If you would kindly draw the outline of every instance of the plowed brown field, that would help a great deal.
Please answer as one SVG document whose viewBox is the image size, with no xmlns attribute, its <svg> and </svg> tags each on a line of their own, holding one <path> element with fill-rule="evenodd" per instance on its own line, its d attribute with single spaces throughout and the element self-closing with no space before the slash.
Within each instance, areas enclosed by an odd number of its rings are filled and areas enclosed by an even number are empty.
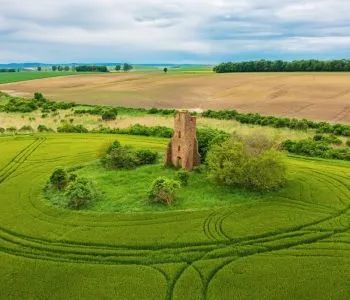
<svg viewBox="0 0 350 300">
<path fill-rule="evenodd" d="M 120 73 L 81 75 L 34 80 L 0 85 L 0 90 L 6 91 L 13 94 L 30 95 L 37 91 L 41 92 L 51 100 L 72 101 L 89 104 L 103 104 L 132 107 L 145 107 L 203 109 L 236 109 L 243 112 L 256 112 L 264 114 L 313 119 L 344 123 L 350 123 L 350 73 L 277 73 L 215 74 L 170 74 L 133 72 L 135 73 Z"/>
</svg>

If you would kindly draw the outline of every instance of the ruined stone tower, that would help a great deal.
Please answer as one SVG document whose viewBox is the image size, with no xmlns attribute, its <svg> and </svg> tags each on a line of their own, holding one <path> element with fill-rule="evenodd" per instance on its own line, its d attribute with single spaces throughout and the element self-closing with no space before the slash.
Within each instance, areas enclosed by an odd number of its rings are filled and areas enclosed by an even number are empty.
<svg viewBox="0 0 350 300">
<path fill-rule="evenodd" d="M 196 117 L 192 117 L 188 112 L 177 112 L 174 121 L 174 134 L 169 144 L 167 149 L 165 161 L 166 165 L 172 165 L 176 167 L 184 168 L 189 171 L 200 164 L 200 155 L 198 151 L 198 142 L 196 136 Z"/>
</svg>

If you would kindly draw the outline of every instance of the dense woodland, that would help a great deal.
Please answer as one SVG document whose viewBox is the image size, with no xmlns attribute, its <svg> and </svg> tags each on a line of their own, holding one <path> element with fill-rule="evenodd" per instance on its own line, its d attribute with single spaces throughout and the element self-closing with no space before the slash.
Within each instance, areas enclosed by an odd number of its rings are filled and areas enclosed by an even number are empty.
<svg viewBox="0 0 350 300">
<path fill-rule="evenodd" d="M 217 73 L 244 72 L 350 72 L 350 60 L 343 60 L 331 60 L 327 61 L 317 60 L 303 60 L 287 61 L 277 60 L 273 61 L 267 60 L 252 61 L 238 62 L 228 62 L 222 63 L 214 67 L 214 71 Z"/>
</svg>

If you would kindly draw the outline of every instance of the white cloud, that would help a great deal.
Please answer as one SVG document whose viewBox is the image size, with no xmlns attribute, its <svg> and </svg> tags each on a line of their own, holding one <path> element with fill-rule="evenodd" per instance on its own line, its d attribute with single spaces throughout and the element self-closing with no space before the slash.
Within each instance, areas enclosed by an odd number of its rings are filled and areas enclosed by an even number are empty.
<svg viewBox="0 0 350 300">
<path fill-rule="evenodd" d="M 158 61 L 160 59 L 178 59 L 183 56 L 188 56 L 193 60 L 215 60 L 236 55 L 249 57 L 249 53 L 292 56 L 297 53 L 302 54 L 313 52 L 320 55 L 340 52 L 345 53 L 350 50 L 350 21 L 346 13 L 350 11 L 350 2 L 341 0 L 310 0 L 306 2 L 302 0 L 265 0 L 262 5 L 260 0 L 130 0 L 28 0 L 20 4 L 16 0 L 0 0 L 0 39 L 1 43 L 0 62 L 12 60 L 27 59 L 54 61 L 87 60 L 97 59 L 102 60 Z"/>
</svg>

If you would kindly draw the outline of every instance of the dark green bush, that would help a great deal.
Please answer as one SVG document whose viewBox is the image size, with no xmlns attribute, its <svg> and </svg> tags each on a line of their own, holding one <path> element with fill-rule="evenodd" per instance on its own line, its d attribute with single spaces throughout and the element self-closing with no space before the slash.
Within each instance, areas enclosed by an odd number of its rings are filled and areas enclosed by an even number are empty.
<svg viewBox="0 0 350 300">
<path fill-rule="evenodd" d="M 102 116 L 102 120 L 107 121 L 116 120 L 116 116 L 115 112 L 109 111 L 107 111 L 103 113 Z"/>
<path fill-rule="evenodd" d="M 5 128 L 0 127 L 0 134 L 6 133 L 4 132 L 6 131 Z"/>
<path fill-rule="evenodd" d="M 101 160 L 101 162 L 106 168 L 111 169 L 115 168 L 120 169 L 132 169 L 136 168 L 139 164 L 138 159 L 135 154 L 129 146 L 120 146 L 122 147 L 115 148 L 110 151 L 110 153 L 105 155 Z"/>
<path fill-rule="evenodd" d="M 84 178 L 78 178 L 71 182 L 67 188 L 66 193 L 65 191 L 65 196 L 68 200 L 67 207 L 71 209 L 77 210 L 82 209 L 92 204 L 93 201 L 97 199 L 98 194 L 96 190 L 91 181 Z"/>
<path fill-rule="evenodd" d="M 140 165 L 155 164 L 157 161 L 158 157 L 158 153 L 154 151 L 148 150 L 139 150 L 135 152 L 136 157 L 138 161 L 139 166 Z"/>
<path fill-rule="evenodd" d="M 21 132 L 32 132 L 35 130 L 29 125 L 25 125 L 23 126 L 18 130 Z"/>
<path fill-rule="evenodd" d="M 70 133 L 87 133 L 89 132 L 87 128 L 86 128 L 82 125 L 65 124 L 57 128 L 58 133 L 59 132 Z"/>
<path fill-rule="evenodd" d="M 187 186 L 188 184 L 189 177 L 190 175 L 188 171 L 184 169 L 180 169 L 180 171 L 179 169 L 176 175 L 176 180 L 180 182 L 181 184 L 181 186 Z"/>
<path fill-rule="evenodd" d="M 320 134 L 316 134 L 313 138 L 314 141 L 322 141 L 329 144 L 340 145 L 342 144 L 342 140 L 336 136 L 334 135 L 328 135 L 328 136 Z"/>
<path fill-rule="evenodd" d="M 228 138 L 229 134 L 223 131 L 215 129 L 209 128 L 198 128 L 197 131 L 198 148 L 201 158 L 201 162 L 205 161 L 206 157 L 206 155 L 211 146 L 220 142 Z"/>
<path fill-rule="evenodd" d="M 12 126 L 7 128 L 6 127 L 6 131 L 12 133 L 16 132 L 17 130 L 17 128 Z"/>
<path fill-rule="evenodd" d="M 45 125 L 41 124 L 39 126 L 38 124 L 37 131 L 40 132 L 48 132 L 49 130 Z"/>
<path fill-rule="evenodd" d="M 68 179 L 68 173 L 62 168 L 57 168 L 52 174 L 50 177 L 50 183 L 57 188 L 61 190 L 65 188 L 67 185 L 69 180 Z"/>
<path fill-rule="evenodd" d="M 349 148 L 350 146 L 350 138 L 346 141 L 346 144 Z"/>
<path fill-rule="evenodd" d="M 107 152 L 107 154 L 111 153 L 112 151 L 113 150 L 121 147 L 121 145 L 119 141 L 117 140 L 116 140 L 108 147 Z"/>
<path fill-rule="evenodd" d="M 164 177 L 159 177 L 153 182 L 151 190 L 149 193 L 149 199 L 151 202 L 164 204 L 168 205 L 172 204 L 175 198 L 175 194 L 177 190 L 180 186 L 180 182 Z"/>
<path fill-rule="evenodd" d="M 296 141 L 288 140 L 282 143 L 282 148 L 288 151 L 288 152 L 300 155 L 315 157 L 334 159 L 343 160 L 350 160 L 350 150 L 347 148 L 332 148 L 327 142 L 321 141 L 316 141 L 309 139 L 302 140 Z"/>
</svg>

